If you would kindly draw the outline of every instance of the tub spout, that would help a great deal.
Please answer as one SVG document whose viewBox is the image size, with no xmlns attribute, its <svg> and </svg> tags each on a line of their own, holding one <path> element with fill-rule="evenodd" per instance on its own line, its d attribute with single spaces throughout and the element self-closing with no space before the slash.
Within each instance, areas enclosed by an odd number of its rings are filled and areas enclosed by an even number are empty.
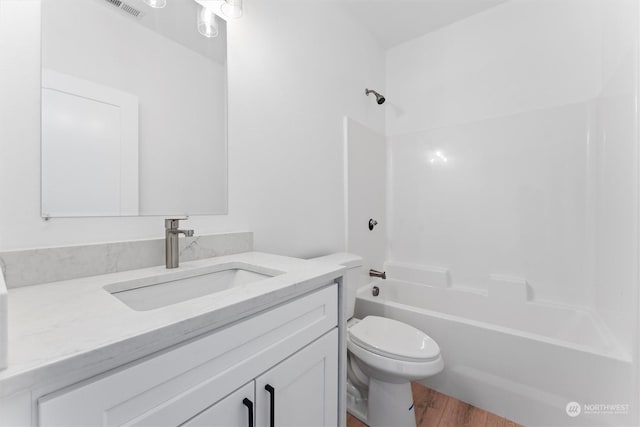
<svg viewBox="0 0 640 427">
<path fill-rule="evenodd" d="M 370 269 L 369 272 L 369 276 L 371 277 L 375 277 L 383 279 L 386 279 L 386 272 L 382 272 L 372 269 Z"/>
</svg>

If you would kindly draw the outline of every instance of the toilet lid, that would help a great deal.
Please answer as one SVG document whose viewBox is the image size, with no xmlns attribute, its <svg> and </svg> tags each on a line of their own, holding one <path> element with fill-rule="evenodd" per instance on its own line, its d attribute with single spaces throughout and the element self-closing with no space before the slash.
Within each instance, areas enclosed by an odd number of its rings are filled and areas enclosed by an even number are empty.
<svg viewBox="0 0 640 427">
<path fill-rule="evenodd" d="M 423 332 L 407 324 L 391 319 L 375 316 L 368 316 L 347 329 L 349 337 L 353 343 L 374 353 L 387 357 L 412 361 L 424 361 L 438 357 L 440 353 L 439 347 L 435 341 Z"/>
</svg>

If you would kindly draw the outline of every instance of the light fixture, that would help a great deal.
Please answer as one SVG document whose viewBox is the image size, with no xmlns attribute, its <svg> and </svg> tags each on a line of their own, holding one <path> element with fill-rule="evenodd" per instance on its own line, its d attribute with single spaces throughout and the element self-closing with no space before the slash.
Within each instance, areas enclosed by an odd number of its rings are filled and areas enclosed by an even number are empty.
<svg viewBox="0 0 640 427">
<path fill-rule="evenodd" d="M 219 31 L 217 18 L 212 9 L 201 6 L 198 11 L 197 16 L 197 25 L 199 33 L 206 37 L 211 38 L 218 36 Z"/>
<path fill-rule="evenodd" d="M 243 12 L 242 9 L 242 0 L 225 0 L 223 4 L 221 5 L 220 10 L 221 8 L 221 13 L 230 18 L 240 18 Z"/>
<path fill-rule="evenodd" d="M 144 3 L 153 8 L 163 8 L 166 6 L 167 2 L 167 0 L 142 0 L 144 1 Z"/>
</svg>

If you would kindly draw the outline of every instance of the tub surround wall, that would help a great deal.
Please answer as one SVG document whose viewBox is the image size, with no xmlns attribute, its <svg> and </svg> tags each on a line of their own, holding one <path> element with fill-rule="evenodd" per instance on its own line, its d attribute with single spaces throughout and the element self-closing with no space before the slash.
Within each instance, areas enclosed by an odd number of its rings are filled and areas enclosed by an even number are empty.
<svg viewBox="0 0 640 427">
<path fill-rule="evenodd" d="M 590 172 L 587 178 L 592 189 L 589 195 L 591 223 L 588 266 L 591 276 L 594 308 L 625 347 L 638 349 L 640 342 L 640 325 L 636 320 L 640 314 L 640 280 L 638 272 L 640 233 L 638 227 L 640 192 L 639 186 L 640 178 L 638 120 L 638 87 L 640 48 L 640 22 L 638 1 L 630 0 L 616 0 L 611 2 L 603 0 L 600 11 L 602 38 L 602 87 L 595 101 L 594 120 L 589 129 L 588 167 Z M 640 353 L 636 351 L 637 368 L 640 369 Z"/>
<path fill-rule="evenodd" d="M 390 171 L 390 261 L 449 271 L 452 286 L 505 295 L 504 303 L 526 295 L 536 301 L 594 309 L 629 354 L 634 347 L 637 275 L 638 166 L 636 100 L 638 8 L 635 0 L 573 0 L 553 1 L 519 0 L 506 3 L 391 49 L 387 55 L 387 132 L 392 160 Z"/>
<path fill-rule="evenodd" d="M 534 299 L 532 287 L 530 285 L 525 279 L 500 275 L 491 274 L 488 284 L 488 296 L 504 305 L 516 304 L 529 301 Z"/>
<path fill-rule="evenodd" d="M 432 286 L 447 288 L 452 286 L 450 270 L 446 268 L 421 265 L 414 265 L 405 263 L 389 261 L 385 263 L 385 269 L 388 277 L 403 281 L 414 283 L 420 283 Z"/>
<path fill-rule="evenodd" d="M 105 274 L 162 265 L 165 263 L 165 239 L 155 239 L 106 243 L 78 246 L 59 247 L 0 252 L 0 264 L 8 289 L 31 285 Z M 253 232 L 234 232 L 179 238 L 181 262 L 253 251 Z"/>
<path fill-rule="evenodd" d="M 486 289 L 471 288 L 458 285 L 454 287 L 456 291 L 467 292 L 474 294 L 487 296 L 497 302 L 504 304 L 519 303 L 533 300 L 533 292 L 531 287 L 527 281 L 521 278 L 492 274 L 489 279 Z M 442 288 L 450 288 L 454 289 L 450 269 L 439 267 L 418 265 L 396 262 L 385 262 L 385 270 L 389 278 L 422 286 L 426 286 Z"/>
</svg>

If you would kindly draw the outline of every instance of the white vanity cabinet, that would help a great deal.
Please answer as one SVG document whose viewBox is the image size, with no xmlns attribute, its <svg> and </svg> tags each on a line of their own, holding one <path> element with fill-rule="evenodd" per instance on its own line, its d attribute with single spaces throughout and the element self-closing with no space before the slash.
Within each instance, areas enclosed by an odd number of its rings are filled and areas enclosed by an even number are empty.
<svg viewBox="0 0 640 427">
<path fill-rule="evenodd" d="M 331 426 L 337 424 L 337 334 L 335 329 L 290 357 L 253 381 L 243 386 L 182 425 L 186 427 L 241 426 L 272 427 L 277 426 Z"/>
<path fill-rule="evenodd" d="M 40 426 L 132 426 L 137 425 L 162 426 L 271 426 L 272 415 L 277 426 L 321 426 L 338 424 L 338 292 L 336 283 L 185 343 L 178 345 L 134 363 L 38 399 L 36 424 Z"/>
</svg>

